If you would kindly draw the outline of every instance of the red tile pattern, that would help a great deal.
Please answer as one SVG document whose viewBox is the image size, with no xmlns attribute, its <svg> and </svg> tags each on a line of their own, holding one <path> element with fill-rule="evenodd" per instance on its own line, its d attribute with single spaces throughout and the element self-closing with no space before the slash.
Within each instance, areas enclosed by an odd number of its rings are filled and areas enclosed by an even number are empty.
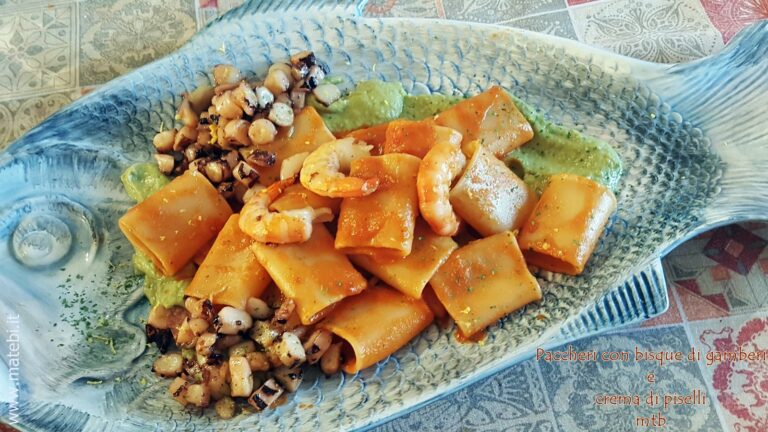
<svg viewBox="0 0 768 432">
<path fill-rule="evenodd" d="M 746 26 L 762 19 L 768 19 L 768 0 L 702 0 L 701 2 L 712 23 L 723 36 L 723 41 L 726 43 L 740 30 Z"/>
<path fill-rule="evenodd" d="M 733 225 L 716 229 L 711 238 L 704 248 L 704 255 L 739 274 L 747 275 L 768 243 L 762 238 L 754 234 L 748 230 L 738 225 Z"/>
<path fill-rule="evenodd" d="M 724 411 L 729 430 L 748 432 L 762 432 L 768 430 L 768 361 L 748 360 L 740 360 L 716 362 L 709 366 L 705 366 L 705 377 L 710 380 L 716 397 Z M 736 352 L 752 353 L 768 350 L 768 318 L 762 317 L 739 320 L 732 320 L 727 323 L 713 323 L 698 329 L 695 333 L 702 350 L 706 352 Z"/>
</svg>

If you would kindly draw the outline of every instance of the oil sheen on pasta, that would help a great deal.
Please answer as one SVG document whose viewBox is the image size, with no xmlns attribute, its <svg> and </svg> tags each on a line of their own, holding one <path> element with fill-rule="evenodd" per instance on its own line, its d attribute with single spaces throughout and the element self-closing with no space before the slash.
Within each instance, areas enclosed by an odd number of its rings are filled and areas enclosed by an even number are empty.
<svg viewBox="0 0 768 432">
<path fill-rule="evenodd" d="M 513 96 L 514 101 L 534 129 L 534 138 L 523 146 L 511 152 L 506 159 L 508 163 L 522 165 L 525 181 L 540 194 L 551 175 L 565 173 L 580 175 L 601 183 L 615 190 L 622 172 L 622 164 L 618 154 L 609 144 L 555 124 L 547 120 L 527 104 Z M 352 130 L 383 123 L 396 119 L 420 120 L 438 113 L 461 101 L 460 97 L 437 94 L 413 96 L 407 95 L 400 83 L 389 83 L 377 80 L 360 82 L 348 96 L 327 107 L 317 107 L 329 128 L 334 133 Z"/>
<path fill-rule="evenodd" d="M 164 276 L 155 266 L 150 258 L 136 251 L 132 261 L 136 272 L 144 274 L 144 293 L 152 305 L 161 305 L 165 307 L 170 307 L 174 305 L 183 305 L 183 297 L 185 288 L 189 284 L 189 280 Z M 126 193 L 133 199 L 139 202 L 145 199 L 168 183 L 169 179 L 161 173 L 155 163 L 140 163 L 131 166 L 125 170 L 121 176 L 121 180 Z"/>
</svg>

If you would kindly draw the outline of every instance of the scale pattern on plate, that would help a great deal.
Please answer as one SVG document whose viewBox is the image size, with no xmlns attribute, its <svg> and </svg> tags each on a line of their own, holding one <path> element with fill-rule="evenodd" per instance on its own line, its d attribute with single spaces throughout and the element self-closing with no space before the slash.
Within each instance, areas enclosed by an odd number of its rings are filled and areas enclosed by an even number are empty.
<svg viewBox="0 0 768 432">
<path fill-rule="evenodd" d="M 620 209 L 582 278 L 560 277 L 551 282 L 542 281 L 545 300 L 512 315 L 491 329 L 485 345 L 456 344 L 451 329 L 441 330 L 434 325 L 394 356 L 359 374 L 328 379 L 309 373 L 299 392 L 284 405 L 259 416 L 241 416 L 226 423 L 228 428 L 260 427 L 291 431 L 300 428 L 327 430 L 366 426 L 445 391 L 509 365 L 520 352 L 545 337 L 553 336 L 562 324 L 628 275 L 639 272 L 664 248 L 701 224 L 703 211 L 715 196 L 725 166 L 711 150 L 704 134 L 676 113 L 642 83 L 629 77 L 626 64 L 598 62 L 522 33 L 488 27 L 409 20 L 377 20 L 330 17 L 286 16 L 265 21 L 243 8 L 197 36 L 179 52 L 117 80 L 59 112 L 9 148 L 9 156 L 28 161 L 63 143 L 76 143 L 78 152 L 93 152 L 113 162 L 112 182 L 127 163 L 149 159 L 152 133 L 162 124 L 170 124 L 181 94 L 208 80 L 207 73 L 213 64 L 232 62 L 248 73 L 263 72 L 267 65 L 301 49 L 312 49 L 349 85 L 361 79 L 376 78 L 402 82 L 408 90 L 428 90 L 451 94 L 472 94 L 498 83 L 541 110 L 553 120 L 614 143 L 627 168 L 618 192 Z M 115 347 L 121 364 L 138 359 L 122 370 L 100 368 L 86 377 L 75 362 L 56 363 L 55 359 L 40 359 L 44 376 L 61 378 L 43 380 L 53 388 L 50 394 L 35 388 L 35 397 L 48 401 L 63 393 L 88 395 L 108 391 L 106 406 L 77 407 L 92 412 L 109 412 L 106 418 L 89 417 L 85 429 L 102 429 L 108 424 L 115 429 L 148 428 L 188 430 L 207 428 L 215 419 L 185 411 L 164 394 L 168 381 L 154 379 L 148 369 L 155 352 L 129 343 Z M 67 408 L 29 404 L 30 423 L 62 413 L 61 421 L 82 422 L 80 416 Z M 70 192 L 80 201 L 98 202 L 104 193 L 84 186 Z M 96 270 L 94 277 L 131 278 L 129 268 L 113 268 Z M 137 328 L 144 307 L 113 311 Z M 114 234 L 97 243 L 106 253 L 129 244 Z M 101 386 L 88 386 L 86 380 L 119 374 L 119 382 L 113 379 Z M 129 207 L 125 199 L 108 201 L 109 213 Z M 128 305 L 138 297 L 134 291 L 115 300 Z M 83 338 L 72 337 L 66 344 L 84 344 Z M 0 306 L 9 307 L 11 299 L 2 296 Z M 92 207 L 99 219 L 106 210 Z"/>
</svg>

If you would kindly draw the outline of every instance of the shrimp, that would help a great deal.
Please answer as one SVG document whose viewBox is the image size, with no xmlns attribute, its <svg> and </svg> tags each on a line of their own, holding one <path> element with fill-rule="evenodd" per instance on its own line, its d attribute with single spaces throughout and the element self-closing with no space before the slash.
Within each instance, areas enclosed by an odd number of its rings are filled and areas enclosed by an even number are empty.
<svg viewBox="0 0 768 432">
<path fill-rule="evenodd" d="M 341 170 L 348 171 L 351 161 L 359 157 L 370 156 L 371 145 L 355 144 L 354 138 L 346 138 L 324 143 L 308 156 L 303 163 L 300 176 L 300 180 L 303 186 L 318 195 L 341 198 L 366 196 L 372 193 L 378 188 L 379 182 L 378 178 L 365 179 L 356 177 L 349 177 L 342 173 Z"/>
<path fill-rule="evenodd" d="M 449 201 L 449 193 L 452 181 L 462 172 L 466 163 L 466 158 L 458 146 L 446 142 L 434 145 L 420 163 L 417 178 L 417 188 L 420 213 L 436 234 L 444 236 L 452 236 L 457 233 L 459 226 L 459 220 Z"/>
<path fill-rule="evenodd" d="M 269 205 L 289 186 L 295 182 L 295 177 L 274 183 L 249 199 L 242 209 L 240 214 L 239 225 L 240 229 L 258 242 L 279 244 L 304 242 L 311 237 L 313 222 L 326 222 L 333 218 L 333 214 L 329 208 L 314 209 L 309 207 L 278 212 L 269 212 Z"/>
</svg>

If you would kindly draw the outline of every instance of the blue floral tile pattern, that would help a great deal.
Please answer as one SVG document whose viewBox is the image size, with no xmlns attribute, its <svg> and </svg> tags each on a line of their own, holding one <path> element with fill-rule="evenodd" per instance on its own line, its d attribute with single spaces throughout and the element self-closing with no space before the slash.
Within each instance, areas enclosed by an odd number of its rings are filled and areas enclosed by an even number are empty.
<svg viewBox="0 0 768 432">
<path fill-rule="evenodd" d="M 39 123 L 50 115 L 67 105 L 79 95 L 79 91 L 65 92 L 53 93 L 21 99 L 16 99 L 0 102 L 0 151 L 4 148 L 7 142 L 18 137 L 31 127 Z"/>
<path fill-rule="evenodd" d="M 564 8 L 564 2 L 561 0 L 482 0 L 478 1 L 470 0 L 443 0 L 443 3 L 447 18 L 466 21 L 470 21 L 490 23 L 496 23 L 539 13 L 552 11 Z"/>
<path fill-rule="evenodd" d="M 81 49 L 80 82 L 85 85 L 102 83 L 171 52 L 180 46 L 195 33 L 196 25 L 194 4 L 185 0 L 168 0 L 161 2 L 150 0 L 96 0 L 81 9 L 80 24 Z M 117 45 L 121 49 L 114 49 Z"/>
<path fill-rule="evenodd" d="M 648 429 L 636 426 L 636 416 L 648 417 L 659 412 L 659 407 L 645 405 L 645 398 L 652 389 L 655 393 L 688 395 L 697 389 L 707 395 L 707 386 L 695 362 L 675 362 L 661 367 L 651 362 L 557 362 L 549 363 L 541 361 L 539 364 L 547 391 L 560 429 L 566 431 L 597 430 L 607 432 L 623 432 Z M 691 347 L 684 329 L 680 326 L 642 330 L 636 330 L 586 339 L 572 344 L 574 351 L 610 352 L 629 351 L 634 357 L 634 348 L 647 352 L 689 352 Z M 707 396 L 706 402 L 702 404 L 673 406 L 664 411 L 668 430 L 697 432 L 722 430 L 711 397 Z M 614 395 L 641 395 L 641 405 L 595 405 L 595 398 L 605 394 Z M 656 384 L 650 384 L 645 380 L 648 373 L 655 373 Z"/>
<path fill-rule="evenodd" d="M 423 409 L 389 423 L 377 429 L 377 432 L 423 431 L 556 431 L 554 420 L 544 388 L 532 360 L 512 367 L 501 373 L 430 405 Z"/>
<path fill-rule="evenodd" d="M 507 22 L 499 23 L 506 25 L 542 33 L 545 33 L 561 37 L 572 39 L 577 39 L 575 31 L 570 17 L 568 11 L 556 11 L 558 12 L 547 13 L 539 15 L 517 19 Z"/>
<path fill-rule="evenodd" d="M 617 0 L 586 5 L 582 7 L 570 9 L 580 39 L 590 44 L 600 46 L 621 54 L 656 62 L 667 63 L 682 62 L 702 57 L 721 47 L 722 41 L 720 34 L 711 24 L 701 3 L 697 0 L 669 1 L 651 1 Z"/>
<path fill-rule="evenodd" d="M 46 4 L 20 5 L 9 14 L 0 13 L 0 100 L 15 97 L 21 97 L 53 91 L 74 88 L 76 84 L 75 63 L 76 41 L 75 36 L 76 8 L 74 3 L 51 5 Z"/>
</svg>

